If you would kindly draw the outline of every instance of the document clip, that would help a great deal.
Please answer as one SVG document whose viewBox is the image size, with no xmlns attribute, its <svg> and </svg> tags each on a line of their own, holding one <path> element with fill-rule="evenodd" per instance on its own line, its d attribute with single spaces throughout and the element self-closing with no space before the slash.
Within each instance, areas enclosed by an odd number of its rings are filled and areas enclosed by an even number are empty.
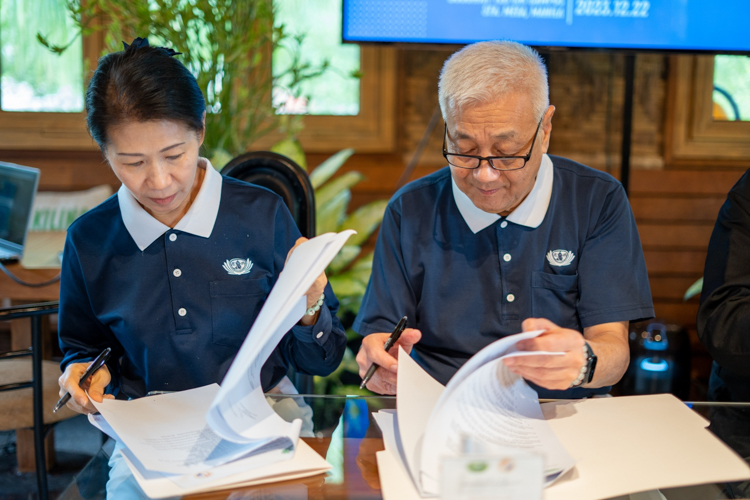
<svg viewBox="0 0 750 500">
<path fill-rule="evenodd" d="M 493 447 L 481 446 L 463 446 L 470 452 L 452 457 L 446 457 L 441 460 L 441 497 L 459 500 L 501 499 L 506 500 L 542 500 L 545 482 L 544 459 L 540 455 L 507 449 L 501 451 Z"/>
</svg>

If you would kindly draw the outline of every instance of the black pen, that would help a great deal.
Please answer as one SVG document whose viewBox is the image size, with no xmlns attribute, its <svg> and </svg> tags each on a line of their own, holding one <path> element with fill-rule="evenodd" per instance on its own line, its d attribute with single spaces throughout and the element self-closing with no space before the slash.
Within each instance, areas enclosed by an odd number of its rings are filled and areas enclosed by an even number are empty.
<svg viewBox="0 0 750 500">
<path fill-rule="evenodd" d="M 384 349 L 387 353 L 393 345 L 397 342 L 406 326 L 407 318 L 405 315 L 398 323 L 390 336 L 384 344 Z M 366 385 L 379 367 L 377 364 L 373 363 L 368 370 L 360 386 L 360 389 L 364 389 Z"/>
<path fill-rule="evenodd" d="M 79 382 L 79 386 L 86 380 L 93 375 L 105 364 L 109 357 L 112 349 L 108 347 L 101 352 L 91 363 L 80 378 Z M 53 414 L 60 409 L 70 400 L 71 396 L 69 392 L 66 392 L 60 399 L 53 410 Z"/>
</svg>

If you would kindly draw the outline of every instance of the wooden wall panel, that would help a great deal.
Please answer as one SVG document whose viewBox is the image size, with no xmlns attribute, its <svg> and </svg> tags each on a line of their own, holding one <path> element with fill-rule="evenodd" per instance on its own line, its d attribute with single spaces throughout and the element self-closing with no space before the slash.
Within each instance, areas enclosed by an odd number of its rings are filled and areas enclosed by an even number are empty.
<svg viewBox="0 0 750 500">
<path fill-rule="evenodd" d="M 717 217 L 720 207 L 724 202 L 724 198 L 714 197 L 707 198 L 695 197 L 670 197 L 665 196 L 645 197 L 631 194 L 631 206 L 635 217 L 639 224 L 650 222 L 655 223 L 673 221 L 703 223 L 713 224 Z"/>
<path fill-rule="evenodd" d="M 119 182 L 99 151 L 83 151 L 79 152 L 63 151 L 26 151 L 11 150 L 7 151 L 0 151 L 0 160 L 38 168 L 41 170 L 39 191 L 71 191 L 80 190 L 103 184 L 109 184 L 115 189 L 119 188 Z"/>
</svg>

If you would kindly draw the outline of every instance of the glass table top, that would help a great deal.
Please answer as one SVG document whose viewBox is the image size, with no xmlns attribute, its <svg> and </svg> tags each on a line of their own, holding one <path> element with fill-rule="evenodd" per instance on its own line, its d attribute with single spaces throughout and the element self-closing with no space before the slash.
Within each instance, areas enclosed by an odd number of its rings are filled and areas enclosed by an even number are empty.
<svg viewBox="0 0 750 500">
<path fill-rule="evenodd" d="M 314 450 L 322 455 L 333 467 L 328 473 L 308 478 L 247 488 L 194 495 L 185 498 L 242 500 L 247 499 L 336 499 L 341 498 L 382 499 L 375 454 L 384 448 L 380 431 L 371 414 L 382 409 L 396 409 L 396 397 L 372 396 L 368 397 L 305 395 L 267 395 L 275 411 L 285 419 L 303 418 L 302 437 Z M 750 463 L 750 403 L 727 403 L 687 402 L 688 406 L 712 422 L 708 429 Z M 87 465 L 58 499 L 63 500 L 96 500 L 105 498 L 105 488 L 110 472 L 108 462 L 115 443 L 110 439 Z M 750 497 L 750 482 L 725 484 L 711 484 L 660 490 L 665 500 L 732 499 Z M 147 498 L 144 493 L 133 492 L 132 498 Z"/>
</svg>

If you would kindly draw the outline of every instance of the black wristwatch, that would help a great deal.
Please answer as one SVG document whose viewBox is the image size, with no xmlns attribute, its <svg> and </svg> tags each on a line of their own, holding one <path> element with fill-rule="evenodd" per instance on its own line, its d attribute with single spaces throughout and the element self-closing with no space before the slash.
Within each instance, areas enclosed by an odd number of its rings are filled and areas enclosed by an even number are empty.
<svg viewBox="0 0 750 500">
<path fill-rule="evenodd" d="M 597 361 L 597 357 L 588 343 L 587 341 L 584 344 L 583 350 L 586 357 L 586 363 L 581 369 L 579 376 L 572 382 L 571 387 L 578 387 L 590 383 L 593 379 Z"/>
</svg>

